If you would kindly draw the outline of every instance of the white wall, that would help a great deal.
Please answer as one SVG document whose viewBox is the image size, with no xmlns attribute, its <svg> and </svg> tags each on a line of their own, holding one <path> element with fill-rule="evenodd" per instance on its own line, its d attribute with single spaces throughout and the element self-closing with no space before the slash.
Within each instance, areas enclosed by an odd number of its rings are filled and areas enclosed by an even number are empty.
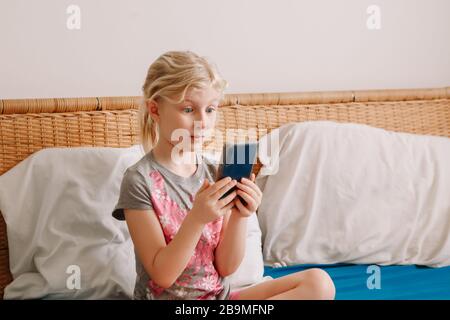
<svg viewBox="0 0 450 320">
<path fill-rule="evenodd" d="M 450 85 L 450 0 L 322 0 L 318 1 L 282 0 L 229 0 L 225 1 L 203 0 L 38 0 L 0 0 L 0 98 L 62 97 L 139 95 L 147 68 L 156 57 L 168 50 L 191 50 L 211 58 L 219 67 L 222 74 L 230 83 L 227 92 L 270 92 L 365 89 L 437 87 Z M 378 5 L 381 11 L 381 30 L 369 30 L 365 24 L 369 16 L 365 10 L 372 4 Z M 81 30 L 69 30 L 66 25 L 69 15 L 65 11 L 70 4 L 78 5 L 81 10 Z"/>
</svg>

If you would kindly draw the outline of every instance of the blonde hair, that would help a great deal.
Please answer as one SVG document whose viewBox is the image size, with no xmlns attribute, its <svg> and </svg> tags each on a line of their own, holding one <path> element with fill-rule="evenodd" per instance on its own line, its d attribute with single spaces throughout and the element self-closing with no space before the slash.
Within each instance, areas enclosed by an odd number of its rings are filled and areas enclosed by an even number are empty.
<svg viewBox="0 0 450 320">
<path fill-rule="evenodd" d="M 159 138 L 159 131 L 157 125 L 150 116 L 146 101 L 151 100 L 158 102 L 164 99 L 174 104 L 181 103 L 184 99 L 187 92 L 190 88 L 200 89 L 208 87 L 212 87 L 221 93 L 220 100 L 224 98 L 224 91 L 228 85 L 227 81 L 221 77 L 214 63 L 210 62 L 206 57 L 201 57 L 190 51 L 168 51 L 157 58 L 149 67 L 143 88 L 143 100 L 140 107 L 139 113 L 140 137 L 142 145 L 147 154 L 156 144 Z"/>
</svg>

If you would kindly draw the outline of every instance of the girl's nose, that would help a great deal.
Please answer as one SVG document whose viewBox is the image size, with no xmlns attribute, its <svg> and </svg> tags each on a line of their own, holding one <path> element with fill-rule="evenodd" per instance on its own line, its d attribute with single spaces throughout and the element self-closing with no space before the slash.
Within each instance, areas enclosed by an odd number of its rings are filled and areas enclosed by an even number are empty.
<svg viewBox="0 0 450 320">
<path fill-rule="evenodd" d="M 205 130 L 206 126 L 206 125 L 205 121 L 200 120 L 196 119 L 194 122 L 194 130 L 203 131 Z"/>
<path fill-rule="evenodd" d="M 197 119 L 196 118 L 197 124 L 197 126 L 202 129 L 204 129 L 206 127 L 207 115 L 205 113 L 201 113 Z"/>
</svg>

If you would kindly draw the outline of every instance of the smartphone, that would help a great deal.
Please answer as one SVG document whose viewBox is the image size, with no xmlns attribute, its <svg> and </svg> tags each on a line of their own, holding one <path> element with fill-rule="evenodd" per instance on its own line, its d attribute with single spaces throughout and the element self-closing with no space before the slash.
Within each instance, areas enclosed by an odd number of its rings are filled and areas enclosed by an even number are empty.
<svg viewBox="0 0 450 320">
<path fill-rule="evenodd" d="M 221 164 L 219 164 L 216 181 L 220 180 L 225 177 L 230 177 L 240 182 L 243 177 L 250 178 L 256 159 L 258 143 L 252 143 L 230 144 L 225 143 L 223 147 Z M 235 186 L 225 193 L 220 199 L 225 197 L 238 188 Z M 244 205 L 248 204 L 239 196 L 238 197 Z"/>
</svg>

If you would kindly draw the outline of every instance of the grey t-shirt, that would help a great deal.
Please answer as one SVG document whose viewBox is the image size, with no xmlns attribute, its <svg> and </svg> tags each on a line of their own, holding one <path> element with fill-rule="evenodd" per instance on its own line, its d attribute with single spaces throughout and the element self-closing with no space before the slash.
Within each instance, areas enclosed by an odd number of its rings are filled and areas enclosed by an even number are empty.
<svg viewBox="0 0 450 320">
<path fill-rule="evenodd" d="M 112 214 L 116 219 L 124 220 L 124 209 L 133 209 L 150 210 L 158 217 L 167 245 L 173 239 L 182 223 L 184 218 L 192 208 L 195 195 L 203 183 L 205 178 L 214 183 L 216 172 L 216 165 L 203 156 L 196 154 L 198 166 L 196 172 L 190 177 L 179 176 L 158 163 L 151 151 L 135 164 L 126 170 L 121 184 L 119 198 Z M 171 287 L 166 289 L 160 287 L 150 279 L 136 253 L 136 266 L 137 276 L 134 293 L 134 299 L 228 299 L 230 287 L 227 281 L 220 276 L 214 266 L 214 251 L 218 243 L 223 217 L 206 225 L 191 259 L 183 272 Z"/>
</svg>

